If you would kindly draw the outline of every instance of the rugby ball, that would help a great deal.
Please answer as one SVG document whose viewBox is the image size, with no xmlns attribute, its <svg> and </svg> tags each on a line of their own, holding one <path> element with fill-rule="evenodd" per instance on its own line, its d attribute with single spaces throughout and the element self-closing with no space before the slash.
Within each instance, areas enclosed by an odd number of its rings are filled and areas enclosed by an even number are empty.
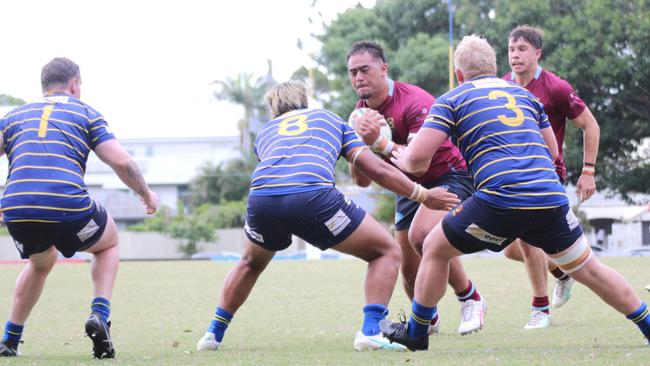
<svg viewBox="0 0 650 366">
<path fill-rule="evenodd" d="M 351 112 L 348 120 L 348 124 L 355 130 L 355 120 L 365 114 L 367 110 L 370 110 L 370 108 L 358 108 Z M 380 131 L 380 135 L 384 137 L 390 141 L 392 138 L 392 134 L 391 129 L 386 120 L 382 118 L 380 122 L 381 124 Z"/>
</svg>

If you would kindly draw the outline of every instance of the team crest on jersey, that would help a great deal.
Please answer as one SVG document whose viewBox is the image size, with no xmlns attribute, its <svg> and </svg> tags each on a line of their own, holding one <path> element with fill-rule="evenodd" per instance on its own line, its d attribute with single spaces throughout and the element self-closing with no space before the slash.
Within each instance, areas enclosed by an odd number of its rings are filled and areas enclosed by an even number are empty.
<svg viewBox="0 0 650 366">
<path fill-rule="evenodd" d="M 388 125 L 391 129 L 393 129 L 395 125 L 394 120 L 393 118 L 386 118 L 386 121 Z"/>
</svg>

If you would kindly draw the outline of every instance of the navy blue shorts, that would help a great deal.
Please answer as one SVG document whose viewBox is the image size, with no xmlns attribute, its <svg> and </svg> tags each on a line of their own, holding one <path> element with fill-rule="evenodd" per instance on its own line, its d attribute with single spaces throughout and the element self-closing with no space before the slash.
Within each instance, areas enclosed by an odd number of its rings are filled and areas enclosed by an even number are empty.
<svg viewBox="0 0 650 366">
<path fill-rule="evenodd" d="M 90 214 L 86 218 L 74 221 L 54 223 L 28 222 L 6 222 L 8 230 L 14 241 L 16 248 L 20 252 L 21 258 L 26 259 L 35 254 L 41 253 L 54 246 L 67 258 L 72 257 L 76 252 L 86 250 L 96 243 L 101 237 L 105 229 L 107 221 L 107 214 L 104 208 L 95 202 Z"/>
<path fill-rule="evenodd" d="M 247 218 L 245 228 L 246 236 L 254 243 L 269 251 L 277 251 L 285 249 L 290 246 L 292 233 L 320 249 L 325 250 L 340 243 L 356 230 L 363 220 L 366 214 L 364 210 L 348 199 L 335 188 L 327 188 L 293 194 L 274 196 L 263 196 L 253 195 L 249 196 Z"/>
<path fill-rule="evenodd" d="M 487 249 L 491 251 L 498 252 L 502 250 L 514 240 L 519 238 L 532 245 L 540 248 L 549 254 L 561 252 L 573 244 L 583 233 L 579 221 L 568 205 L 550 209 L 536 210 L 501 209 L 489 207 L 482 201 L 473 196 L 451 211 L 443 218 L 442 225 L 445 236 L 454 247 L 464 253 L 472 253 Z"/>
<path fill-rule="evenodd" d="M 428 189 L 436 187 L 441 187 L 445 188 L 450 192 L 456 194 L 462 202 L 468 198 L 474 193 L 473 180 L 467 171 L 452 171 L 435 180 L 421 185 Z M 397 194 L 396 198 L 395 221 L 395 230 L 400 231 L 409 229 L 413 219 L 420 205 L 419 203 Z"/>
</svg>

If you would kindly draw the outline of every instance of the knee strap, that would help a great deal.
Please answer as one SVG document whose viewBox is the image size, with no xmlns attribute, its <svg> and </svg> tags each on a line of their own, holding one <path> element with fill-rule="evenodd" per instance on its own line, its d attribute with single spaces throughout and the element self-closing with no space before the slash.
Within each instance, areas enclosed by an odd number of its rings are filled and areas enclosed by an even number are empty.
<svg viewBox="0 0 650 366">
<path fill-rule="evenodd" d="M 583 234 L 578 240 L 567 249 L 564 252 L 561 256 L 552 258 L 555 263 L 566 273 L 571 273 L 576 271 L 583 267 L 593 254 L 591 248 L 588 244 L 585 236 Z"/>
</svg>

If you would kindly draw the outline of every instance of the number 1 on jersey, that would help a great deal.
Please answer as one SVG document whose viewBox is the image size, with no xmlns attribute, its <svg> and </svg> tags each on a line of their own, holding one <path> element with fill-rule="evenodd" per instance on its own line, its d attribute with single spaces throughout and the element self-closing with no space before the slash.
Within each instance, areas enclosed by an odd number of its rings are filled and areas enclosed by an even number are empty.
<svg viewBox="0 0 650 366">
<path fill-rule="evenodd" d="M 39 127 L 38 132 L 38 137 L 41 138 L 45 137 L 47 132 L 48 121 L 54 107 L 54 105 L 48 105 L 43 108 L 43 111 L 41 115 Z"/>
</svg>

